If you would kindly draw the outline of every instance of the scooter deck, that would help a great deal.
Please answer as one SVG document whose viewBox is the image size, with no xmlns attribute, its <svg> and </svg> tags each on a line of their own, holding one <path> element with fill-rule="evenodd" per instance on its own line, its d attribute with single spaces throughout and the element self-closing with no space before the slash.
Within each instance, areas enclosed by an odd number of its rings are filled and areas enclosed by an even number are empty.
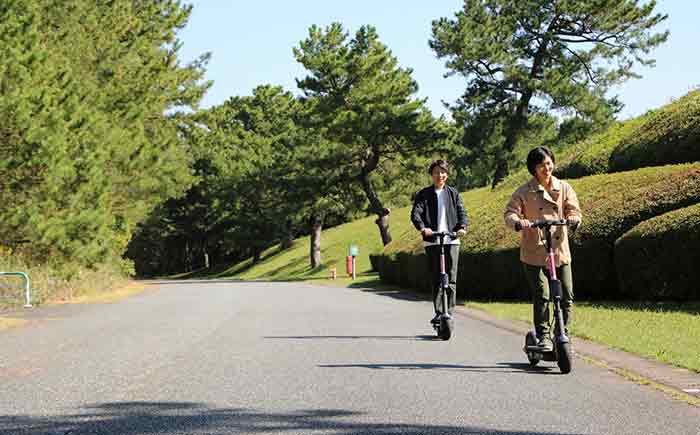
<svg viewBox="0 0 700 435">
<path fill-rule="evenodd" d="M 550 351 L 544 351 L 541 347 L 532 345 L 533 346 L 526 346 L 524 349 L 525 353 L 531 358 L 544 361 L 556 361 L 556 354 L 554 350 Z"/>
<path fill-rule="evenodd" d="M 543 348 L 539 346 L 535 345 L 525 346 L 525 351 L 528 352 L 548 353 L 553 353 L 553 350 L 543 350 Z"/>
</svg>

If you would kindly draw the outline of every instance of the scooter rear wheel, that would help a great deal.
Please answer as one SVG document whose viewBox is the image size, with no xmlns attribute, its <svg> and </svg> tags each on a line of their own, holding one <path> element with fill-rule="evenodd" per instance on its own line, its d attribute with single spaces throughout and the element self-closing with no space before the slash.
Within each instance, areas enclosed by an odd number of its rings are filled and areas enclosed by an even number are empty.
<svg viewBox="0 0 700 435">
<path fill-rule="evenodd" d="M 450 318 L 442 317 L 440 320 L 440 326 L 438 331 L 438 335 L 441 339 L 446 341 L 450 339 L 452 335 L 453 325 L 453 320 Z"/>
<path fill-rule="evenodd" d="M 526 350 L 529 346 L 533 346 L 537 345 L 537 339 L 535 334 L 533 331 L 529 331 L 526 335 L 525 340 L 525 346 Z M 539 359 L 533 358 L 528 354 L 528 359 L 530 366 L 536 366 L 540 361 Z"/>
<path fill-rule="evenodd" d="M 563 374 L 567 374 L 571 372 L 572 366 L 572 353 L 570 343 L 557 343 L 557 363 L 560 369 Z"/>
</svg>

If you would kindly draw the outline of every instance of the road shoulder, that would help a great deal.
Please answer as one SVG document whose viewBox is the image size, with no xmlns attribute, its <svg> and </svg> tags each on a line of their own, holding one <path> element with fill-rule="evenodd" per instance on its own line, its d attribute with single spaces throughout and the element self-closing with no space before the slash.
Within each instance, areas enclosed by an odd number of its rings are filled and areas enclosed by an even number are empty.
<svg viewBox="0 0 700 435">
<path fill-rule="evenodd" d="M 608 369 L 638 383 L 651 386 L 675 398 L 696 406 L 700 407 L 700 374 L 683 368 L 671 366 L 581 338 L 574 337 L 573 342 L 576 355 L 594 364 Z M 457 313 L 523 336 L 527 330 L 531 328 L 530 324 L 524 322 L 499 318 L 483 311 L 465 307 L 459 307 Z"/>
</svg>

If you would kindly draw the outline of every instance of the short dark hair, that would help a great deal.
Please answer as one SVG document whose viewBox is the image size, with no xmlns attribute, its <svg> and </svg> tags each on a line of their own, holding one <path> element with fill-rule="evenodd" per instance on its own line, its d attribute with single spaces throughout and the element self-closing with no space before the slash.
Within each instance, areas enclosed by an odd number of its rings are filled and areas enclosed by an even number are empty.
<svg viewBox="0 0 700 435">
<path fill-rule="evenodd" d="M 433 169 L 436 167 L 438 167 L 449 173 L 449 167 L 448 163 L 444 160 L 443 159 L 439 159 L 434 161 L 430 164 L 428 171 L 429 174 L 432 175 Z"/>
<path fill-rule="evenodd" d="M 548 157 L 555 163 L 555 159 L 554 155 L 551 150 L 546 147 L 542 146 L 538 146 L 530 151 L 527 156 L 527 168 L 531 175 L 535 175 L 535 167 L 540 164 Z"/>
</svg>

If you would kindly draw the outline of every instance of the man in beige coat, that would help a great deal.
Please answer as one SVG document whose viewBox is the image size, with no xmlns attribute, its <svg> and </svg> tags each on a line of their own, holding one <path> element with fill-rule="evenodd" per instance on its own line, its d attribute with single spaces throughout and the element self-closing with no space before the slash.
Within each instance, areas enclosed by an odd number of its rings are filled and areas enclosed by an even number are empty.
<svg viewBox="0 0 700 435">
<path fill-rule="evenodd" d="M 504 215 L 505 223 L 509 228 L 521 232 L 520 255 L 526 279 L 533 295 L 533 321 L 540 346 L 545 350 L 551 350 L 553 345 L 548 335 L 549 329 L 549 291 L 548 274 L 546 265 L 547 253 L 539 229 L 530 228 L 530 221 L 546 219 L 566 219 L 572 227 L 581 224 L 581 212 L 576 194 L 569 184 L 553 176 L 555 159 L 553 154 L 547 147 L 538 147 L 530 151 L 527 157 L 527 167 L 533 178 L 518 188 L 512 195 L 506 207 Z M 561 304 L 565 326 L 571 321 L 571 308 L 574 297 L 571 267 L 571 256 L 568 239 L 568 228 L 564 226 L 552 227 L 552 240 L 555 252 L 557 275 L 561 281 L 563 292 Z"/>
</svg>

